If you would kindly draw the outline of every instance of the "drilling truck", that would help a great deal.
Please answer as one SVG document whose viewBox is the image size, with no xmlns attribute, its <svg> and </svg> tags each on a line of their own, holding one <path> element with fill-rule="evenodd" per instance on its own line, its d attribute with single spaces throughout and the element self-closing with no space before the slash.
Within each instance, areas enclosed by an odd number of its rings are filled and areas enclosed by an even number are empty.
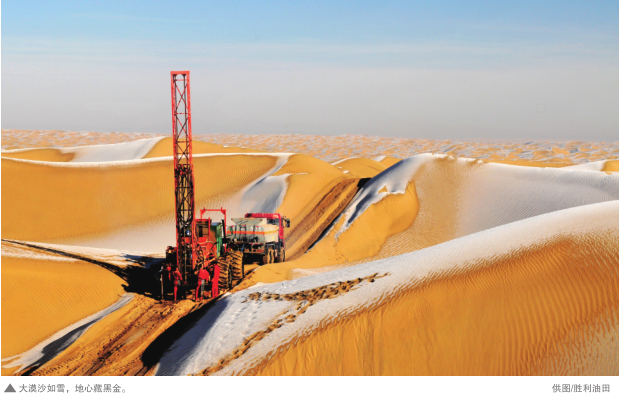
<svg viewBox="0 0 619 395">
<path fill-rule="evenodd" d="M 284 228 L 290 226 L 290 219 L 282 216 L 278 213 L 247 213 L 244 218 L 232 218 L 233 225 L 229 225 L 227 231 L 229 242 L 228 246 L 231 250 L 241 252 L 246 263 L 257 261 L 266 264 L 285 261 L 285 251 L 286 245 L 285 241 Z"/>
<path fill-rule="evenodd" d="M 196 281 L 196 270 L 212 261 L 216 262 L 220 269 L 219 287 L 221 292 L 230 289 L 243 278 L 244 274 L 242 255 L 239 251 L 229 251 L 225 248 L 227 243 L 226 232 L 226 212 L 223 208 L 219 209 L 201 209 L 199 219 L 195 218 L 194 179 L 192 145 L 190 90 L 190 71 L 171 71 L 174 170 L 175 190 L 176 236 L 176 246 L 169 246 L 166 251 L 166 261 L 179 268 L 182 275 L 185 287 L 193 285 Z M 221 222 L 216 222 L 209 218 L 203 218 L 205 211 L 220 211 L 224 217 Z"/>
<path fill-rule="evenodd" d="M 285 245 L 284 228 L 290 226 L 290 220 L 277 213 L 247 213 L 244 218 L 233 218 L 234 225 L 227 225 L 227 214 L 225 209 L 201 209 L 199 219 L 195 218 L 194 181 L 191 124 L 191 116 L 189 71 L 171 71 L 171 78 L 175 192 L 176 220 L 176 246 L 169 246 L 166 251 L 166 261 L 179 268 L 186 286 L 196 284 L 196 271 L 210 262 L 214 262 L 220 267 L 219 288 L 222 293 L 229 290 L 241 281 L 245 275 L 244 264 L 258 260 L 265 264 L 285 261 Z M 203 217 L 207 211 L 221 212 L 223 219 L 218 222 Z"/>
</svg>

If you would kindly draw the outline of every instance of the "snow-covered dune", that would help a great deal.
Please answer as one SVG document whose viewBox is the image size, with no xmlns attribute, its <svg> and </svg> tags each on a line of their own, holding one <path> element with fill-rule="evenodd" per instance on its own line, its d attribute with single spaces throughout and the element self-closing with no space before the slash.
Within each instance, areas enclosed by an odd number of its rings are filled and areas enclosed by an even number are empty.
<svg viewBox="0 0 619 395">
<path fill-rule="evenodd" d="M 162 356 L 157 375 L 213 374 L 593 374 L 619 374 L 619 350 L 612 340 L 619 331 L 619 229 L 615 220 L 619 215 L 619 202 L 606 202 L 557 211 L 486 230 L 419 251 L 291 281 L 255 287 L 222 298 Z"/>
<path fill-rule="evenodd" d="M 156 158 L 172 156 L 172 137 L 158 136 L 156 137 L 139 139 L 132 141 L 109 144 L 100 144 L 69 147 L 21 148 L 23 149 L 2 150 L 2 157 L 37 161 L 56 162 L 109 162 Z M 192 146 L 193 155 L 220 153 L 258 153 L 263 151 L 234 147 L 230 147 L 194 140 Z"/>
<path fill-rule="evenodd" d="M 12 192 L 2 197 L 2 209 L 4 219 L 2 226 L 3 237 L 13 239 L 147 252 L 164 251 L 166 246 L 174 242 L 174 189 L 172 157 L 124 161 L 76 163 L 70 162 L 42 162 L 2 157 L 2 188 Z M 254 207 L 257 200 L 251 192 L 257 184 L 278 170 L 289 158 L 290 154 L 203 154 L 194 156 L 197 207 L 227 208 L 230 215 L 240 215 L 243 209 Z M 277 203 L 285 193 L 286 184 L 280 182 L 272 185 L 271 198 Z"/>
<path fill-rule="evenodd" d="M 141 139 L 129 142 L 125 142 L 113 144 L 105 144 L 60 148 L 31 148 L 2 151 L 2 157 L 21 159 L 40 161 L 65 162 L 100 162 L 123 161 L 141 159 L 151 152 L 156 145 L 162 141 L 166 137 L 155 137 L 153 138 Z"/>
<path fill-rule="evenodd" d="M 159 137 L 116 144 L 55 148 L 66 143 L 95 144 L 98 140 L 57 132 L 38 149 L 2 150 L 2 374 L 18 374 L 16 368 L 43 365 L 33 374 L 284 375 L 619 375 L 619 167 L 617 143 L 478 143 L 375 138 L 366 136 L 201 136 L 209 142 L 194 140 L 195 208 L 226 208 L 228 219 L 250 212 L 277 212 L 291 219 L 291 227 L 285 229 L 287 262 L 247 267 L 247 275 L 233 290 L 215 300 L 196 304 L 191 297 L 176 303 L 158 302 L 159 285 L 148 285 L 154 274 L 137 268 L 160 263 L 166 247 L 175 243 L 174 184 L 170 137 Z M 36 133 L 13 133 L 5 148 L 33 146 Z"/>
<path fill-rule="evenodd" d="M 2 199 L 2 210 L 6 220 L 2 222 L 3 238 L 111 249 L 161 253 L 175 241 L 174 189 L 172 156 L 155 158 L 104 162 L 48 162 L 2 157 L 2 187 L 13 192 Z M 225 207 L 229 218 L 243 216 L 248 212 L 278 212 L 292 219 L 293 227 L 299 224 L 298 216 L 303 217 L 317 205 L 334 184 L 349 177 L 323 161 L 302 155 L 286 153 L 220 153 L 194 155 L 196 209 Z"/>
<path fill-rule="evenodd" d="M 424 248 L 497 226 L 551 212 L 577 206 L 619 199 L 619 174 L 587 171 L 570 171 L 554 168 L 541 168 L 506 165 L 440 155 L 422 154 L 401 161 L 370 180 L 334 224 L 330 234 L 326 235 L 315 248 L 323 257 L 325 248 L 331 249 L 330 256 L 340 256 L 340 260 L 333 260 L 332 264 L 359 259 L 359 256 L 346 256 L 347 244 L 363 245 L 359 238 L 371 239 L 375 227 L 382 223 L 390 223 L 393 230 L 401 223 L 409 221 L 406 206 L 391 211 L 393 217 L 384 216 L 370 221 L 364 221 L 367 209 L 383 207 L 385 212 L 389 205 L 401 204 L 401 200 L 385 198 L 404 194 L 404 187 L 414 188 L 417 200 L 410 203 L 418 206 L 418 211 L 410 225 L 386 238 L 379 251 L 367 250 L 364 259 L 378 259 Z M 309 251 L 306 261 L 313 259 Z M 354 252 L 363 251 L 358 248 Z"/>
<path fill-rule="evenodd" d="M 165 137 L 155 137 L 155 138 L 135 140 L 137 141 L 114 144 L 96 145 L 80 147 L 65 148 L 60 151 L 63 153 L 72 153 L 75 155 L 71 162 L 98 162 L 117 161 L 141 159 L 151 151 L 155 145 L 161 141 Z"/>
</svg>

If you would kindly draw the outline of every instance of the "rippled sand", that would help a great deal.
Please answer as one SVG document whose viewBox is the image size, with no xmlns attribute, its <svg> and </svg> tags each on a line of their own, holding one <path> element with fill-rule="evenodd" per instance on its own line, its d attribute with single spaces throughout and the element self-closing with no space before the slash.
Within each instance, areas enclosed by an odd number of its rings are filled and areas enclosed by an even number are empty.
<svg viewBox="0 0 619 395">
<path fill-rule="evenodd" d="M 119 277 L 100 267 L 73 259 L 59 259 L 52 255 L 44 256 L 40 254 L 34 257 L 30 254 L 7 255 L 5 250 L 10 248 L 3 242 L 2 272 L 2 358 L 13 356 L 29 349 L 61 329 L 116 302 L 124 292 L 123 285 L 127 284 Z"/>
<path fill-rule="evenodd" d="M 263 266 L 249 265 L 247 278 L 225 297 L 198 305 L 187 299 L 177 304 L 161 303 L 146 283 L 134 284 L 153 262 L 161 262 L 166 246 L 175 243 L 171 138 L 163 136 L 112 133 L 2 130 L 2 357 L 4 374 L 142 374 L 451 375 L 619 375 L 619 226 L 619 143 L 519 141 L 439 141 L 347 135 L 343 136 L 195 135 L 196 207 L 227 208 L 228 219 L 249 212 L 279 212 L 292 220 L 286 231 L 288 262 Z M 38 349 L 94 314 L 100 315 L 48 360 L 20 368 L 11 361 L 32 361 Z"/>
</svg>

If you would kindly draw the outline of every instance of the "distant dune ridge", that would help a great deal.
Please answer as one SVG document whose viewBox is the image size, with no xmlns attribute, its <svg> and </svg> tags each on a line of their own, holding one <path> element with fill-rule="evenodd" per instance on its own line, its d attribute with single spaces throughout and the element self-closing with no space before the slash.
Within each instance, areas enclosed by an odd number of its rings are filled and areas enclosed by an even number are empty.
<svg viewBox="0 0 619 395">
<path fill-rule="evenodd" d="M 130 135 L 45 131 L 3 131 L 2 172 L 2 263 L 2 374 L 41 374 L 274 375 L 619 375 L 619 143 L 463 142 L 377 138 L 369 136 L 320 137 L 311 145 L 307 136 L 266 136 L 202 135 L 194 144 L 197 208 L 227 208 L 229 218 L 249 212 L 278 212 L 289 217 L 287 262 L 256 267 L 237 288 L 188 321 L 181 319 L 195 308 L 191 300 L 168 306 L 127 286 L 128 273 L 161 260 L 166 246 L 175 244 L 171 139 L 162 135 L 139 140 Z M 67 147 L 67 141 L 105 144 Z M 19 145 L 19 137 L 32 136 L 29 147 Z"/>
<path fill-rule="evenodd" d="M 404 158 L 423 153 L 432 153 L 502 162 L 521 165 L 529 165 L 532 161 L 537 166 L 560 166 L 604 160 L 619 160 L 619 141 L 611 142 L 559 141 L 493 140 L 480 139 L 467 141 L 453 140 L 437 140 L 398 138 L 348 134 L 336 136 L 304 135 L 295 134 L 281 135 L 243 135 L 208 133 L 194 130 L 194 143 L 202 142 L 236 150 L 279 152 L 293 152 L 302 153 L 329 162 L 333 162 L 350 158 L 382 158 L 379 162 L 392 165 L 391 158 Z M 69 147 L 127 142 L 143 139 L 165 137 L 169 139 L 169 135 L 159 135 L 139 133 L 106 133 L 29 130 L 2 130 L 2 149 Z M 171 148 L 163 150 L 171 152 Z"/>
</svg>

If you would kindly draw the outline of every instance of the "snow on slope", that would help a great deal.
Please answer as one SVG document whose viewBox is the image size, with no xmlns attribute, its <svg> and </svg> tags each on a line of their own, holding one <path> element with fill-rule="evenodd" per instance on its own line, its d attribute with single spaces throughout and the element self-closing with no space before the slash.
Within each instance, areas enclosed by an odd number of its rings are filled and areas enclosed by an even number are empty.
<svg viewBox="0 0 619 395">
<path fill-rule="evenodd" d="M 3 237 L 15 239 L 132 251 L 161 252 L 175 241 L 174 218 L 172 156 L 167 157 L 99 162 L 45 162 L 3 157 L 3 185 L 20 191 L 11 198 L 3 199 L 3 211 L 15 213 L 25 211 L 32 218 L 25 222 L 39 226 L 23 227 L 15 221 L 3 222 Z M 276 207 L 286 193 L 287 183 L 283 176 L 270 177 L 284 165 L 293 154 L 254 153 L 194 154 L 194 166 L 196 174 L 196 208 L 206 207 L 215 208 L 225 206 L 230 216 L 239 216 L 250 210 Z M 47 226 L 58 226 L 53 235 L 43 232 L 39 219 L 40 215 Z M 263 194 L 265 184 L 270 184 L 268 188 L 269 196 Z M 268 207 L 259 207 L 259 203 L 265 203 Z"/>
<path fill-rule="evenodd" d="M 143 252 L 88 247 L 59 244 L 13 241 L 6 239 L 2 241 L 1 257 L 3 257 L 58 261 L 79 261 L 85 259 L 95 259 L 107 263 L 123 267 L 129 265 L 138 265 L 148 269 L 152 264 L 161 262 L 162 258 L 158 258 L 155 256 L 143 255 Z M 163 254 L 159 250 L 158 254 Z"/>
<path fill-rule="evenodd" d="M 374 177 L 364 186 L 334 224 L 341 223 L 336 237 L 349 229 L 352 224 L 368 207 L 379 202 L 390 194 L 402 194 L 409 182 L 414 182 L 419 201 L 419 213 L 411 228 L 405 244 L 412 246 L 418 242 L 419 246 L 410 249 L 406 252 L 518 220 L 571 207 L 619 199 L 619 175 L 609 175 L 604 173 L 587 171 L 566 171 L 560 168 L 536 168 L 483 162 L 479 160 L 449 157 L 445 155 L 421 154 L 403 160 Z M 418 237 L 423 234 L 433 241 L 424 242 Z"/>
<path fill-rule="evenodd" d="M 558 210 L 589 204 L 619 199 L 619 176 L 587 171 L 566 171 L 560 168 L 532 168 L 490 163 L 472 172 L 467 184 L 462 190 L 462 194 L 457 236 L 465 235 L 511 222 Z"/>
<path fill-rule="evenodd" d="M 616 240 L 619 236 L 616 219 L 619 215 L 619 201 L 614 201 L 566 209 L 500 226 L 407 254 L 290 281 L 254 287 L 234 294 L 228 294 L 214 304 L 197 323 L 178 339 L 162 357 L 156 375 L 178 375 L 197 374 L 225 359 L 229 362 L 213 373 L 222 375 L 241 374 L 275 353 L 282 344 L 335 322 L 350 313 L 360 311 L 396 295 L 400 289 L 438 273 L 448 273 L 460 268 L 459 274 L 491 265 L 497 257 L 514 255 L 523 249 L 565 236 L 577 237 L 589 234 L 611 234 Z M 305 291 L 340 282 L 356 281 L 371 277 L 375 281 L 361 281 L 349 291 L 338 297 L 323 299 L 308 307 L 304 314 L 298 314 L 293 321 L 286 322 L 286 315 L 298 313 L 297 302 L 278 297 L 274 300 L 250 298 L 251 294 L 270 293 L 279 295 Z M 258 333 L 262 334 L 258 342 L 238 355 L 233 354 Z M 617 244 L 610 247 L 617 250 Z"/>
<path fill-rule="evenodd" d="M 243 217 L 245 213 L 261 213 L 276 212 L 283 201 L 287 188 L 286 178 L 291 174 L 284 174 L 276 176 L 271 175 L 282 169 L 281 168 L 288 160 L 292 154 L 284 154 L 279 156 L 278 160 L 274 167 L 263 176 L 247 186 L 241 193 L 242 199 L 237 208 L 232 208 L 230 212 L 231 217 Z"/>
<path fill-rule="evenodd" d="M 142 159 L 146 155 L 165 137 L 155 137 L 126 142 L 111 144 L 106 144 L 58 148 L 48 148 L 55 149 L 61 154 L 74 154 L 70 162 L 103 162 L 122 161 Z M 5 150 L 1 152 L 8 154 L 32 151 L 35 153 L 38 151 L 48 149 L 46 148 L 23 148 L 25 149 Z"/>
<path fill-rule="evenodd" d="M 74 153 L 75 155 L 71 162 L 104 162 L 111 161 L 132 160 L 141 159 L 152 150 L 155 145 L 166 137 L 156 137 L 154 138 L 144 139 L 128 142 L 113 144 L 97 145 L 65 148 L 61 149 L 61 153 Z"/>
<path fill-rule="evenodd" d="M 211 200 L 196 200 L 196 208 L 208 207 L 213 208 L 224 207 L 227 211 L 228 218 L 241 217 L 247 212 L 275 212 L 283 200 L 287 189 L 286 175 L 273 176 L 288 160 L 292 154 L 288 153 L 227 153 L 225 154 L 202 154 L 194 155 L 195 159 L 220 156 L 269 156 L 277 158 L 276 163 L 270 169 L 248 184 L 240 191 L 218 198 L 215 205 Z M 107 248 L 117 250 L 129 250 L 155 253 L 164 251 L 167 245 L 174 245 L 175 235 L 175 218 L 172 206 L 168 215 L 145 223 L 133 224 L 102 235 L 83 237 L 70 240 L 62 240 L 62 243 L 100 248 Z M 140 160 L 139 163 L 171 161 L 173 157 L 164 157 Z M 78 163 L 73 164 L 60 164 L 72 166 L 107 166 L 108 164 L 96 163 Z M 117 161 L 109 164 L 110 166 L 120 166 L 133 164 L 137 161 Z M 225 169 L 221 170 L 224 177 L 225 177 Z M 198 184 L 197 188 L 201 188 Z"/>
<path fill-rule="evenodd" d="M 418 156 L 398 162 L 368 181 L 350 203 L 343 213 L 344 221 L 336 234 L 336 238 L 342 233 L 347 230 L 354 221 L 370 206 L 377 203 L 390 194 L 403 194 L 411 180 L 411 176 L 419 168 L 419 162 L 414 160 Z M 336 224 L 339 220 L 334 221 Z"/>
</svg>

